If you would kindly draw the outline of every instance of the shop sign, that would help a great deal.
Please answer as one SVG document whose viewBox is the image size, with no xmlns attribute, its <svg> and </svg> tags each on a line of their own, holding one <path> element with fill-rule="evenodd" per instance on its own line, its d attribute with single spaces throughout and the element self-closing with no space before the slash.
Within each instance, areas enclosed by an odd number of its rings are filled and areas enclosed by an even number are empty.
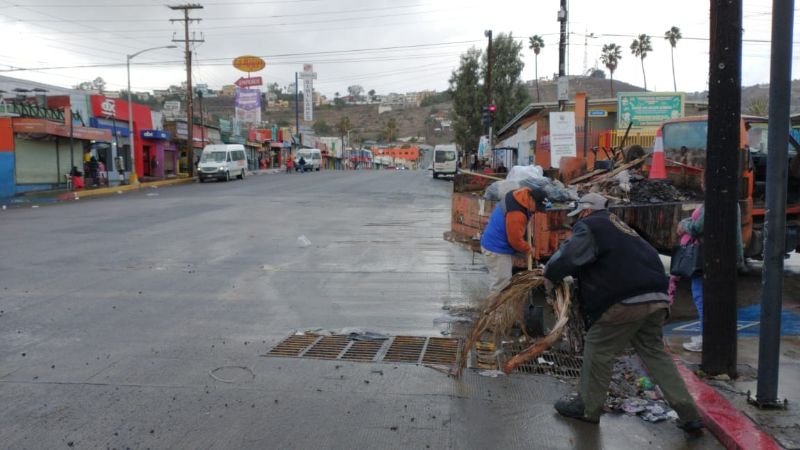
<svg viewBox="0 0 800 450">
<path fill-rule="evenodd" d="M 160 130 L 141 130 L 141 137 L 146 139 L 161 140 L 169 140 L 169 135 L 167 132 Z"/>
<path fill-rule="evenodd" d="M 235 58 L 233 61 L 233 66 L 239 70 L 250 73 L 251 72 L 257 72 L 265 68 L 266 64 L 264 60 L 256 56 L 249 55 L 246 55 Z"/>
<path fill-rule="evenodd" d="M 93 95 L 91 98 L 91 102 L 92 112 L 95 117 L 103 117 L 124 120 L 128 120 L 128 105 L 125 101 L 117 99 L 109 98 L 99 95 Z"/>
</svg>

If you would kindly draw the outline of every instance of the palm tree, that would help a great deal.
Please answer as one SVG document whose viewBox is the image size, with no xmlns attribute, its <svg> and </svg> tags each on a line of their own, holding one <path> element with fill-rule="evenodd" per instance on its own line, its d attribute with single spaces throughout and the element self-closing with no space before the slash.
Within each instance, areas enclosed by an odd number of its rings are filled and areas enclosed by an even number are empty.
<svg viewBox="0 0 800 450">
<path fill-rule="evenodd" d="M 675 73 L 674 60 L 674 48 L 676 47 L 677 43 L 682 37 L 679 27 L 672 26 L 669 30 L 665 32 L 664 39 L 669 41 L 671 48 L 672 71 L 673 77 L 673 81 L 674 91 L 677 92 Z"/>
<path fill-rule="evenodd" d="M 613 78 L 613 72 L 617 69 L 619 61 L 622 57 L 622 50 L 620 46 L 614 43 L 609 44 L 605 44 L 602 49 L 601 61 L 610 72 L 610 82 L 611 96 L 614 97 Z"/>
<path fill-rule="evenodd" d="M 645 91 L 647 90 L 645 70 L 644 69 L 643 61 L 649 52 L 653 50 L 650 37 L 645 34 L 639 34 L 638 39 L 634 39 L 630 47 L 632 54 L 641 60 L 641 63 L 643 75 L 644 87 Z"/>
<path fill-rule="evenodd" d="M 385 130 L 385 134 L 387 142 L 393 142 L 398 128 L 396 120 L 392 118 L 387 121 Z"/>
<path fill-rule="evenodd" d="M 538 35 L 534 35 L 529 38 L 529 48 L 533 50 L 535 54 L 535 73 L 537 96 L 537 102 L 540 102 L 539 80 L 538 77 L 538 56 L 545 45 L 542 36 Z"/>
</svg>

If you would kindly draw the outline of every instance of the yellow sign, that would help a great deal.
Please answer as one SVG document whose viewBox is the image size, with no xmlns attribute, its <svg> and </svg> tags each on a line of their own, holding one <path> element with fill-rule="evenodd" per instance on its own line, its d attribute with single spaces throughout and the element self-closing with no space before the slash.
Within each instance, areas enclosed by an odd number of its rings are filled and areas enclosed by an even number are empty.
<svg viewBox="0 0 800 450">
<path fill-rule="evenodd" d="M 265 68 L 266 64 L 264 60 L 256 56 L 246 55 L 238 57 L 233 60 L 233 66 L 238 69 L 244 72 L 256 72 L 261 70 Z"/>
</svg>

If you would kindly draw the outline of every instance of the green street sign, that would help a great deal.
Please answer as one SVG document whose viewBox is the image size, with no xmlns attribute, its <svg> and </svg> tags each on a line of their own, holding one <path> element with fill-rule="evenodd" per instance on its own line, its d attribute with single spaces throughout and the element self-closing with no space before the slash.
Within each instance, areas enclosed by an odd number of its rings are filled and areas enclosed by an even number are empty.
<svg viewBox="0 0 800 450">
<path fill-rule="evenodd" d="M 632 123 L 634 127 L 659 127 L 665 120 L 683 117 L 684 113 L 684 94 L 680 93 L 618 93 L 618 109 L 617 116 L 619 129 L 627 128 L 628 124 Z"/>
</svg>

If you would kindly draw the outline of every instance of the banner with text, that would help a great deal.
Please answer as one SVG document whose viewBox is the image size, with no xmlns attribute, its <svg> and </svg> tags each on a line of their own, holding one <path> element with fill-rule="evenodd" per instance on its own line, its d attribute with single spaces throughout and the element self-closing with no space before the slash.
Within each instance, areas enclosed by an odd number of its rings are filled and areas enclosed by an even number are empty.
<svg viewBox="0 0 800 450">
<path fill-rule="evenodd" d="M 235 117 L 241 123 L 257 124 L 261 122 L 261 94 L 259 90 L 255 89 L 237 89 L 235 96 Z"/>
<path fill-rule="evenodd" d="M 625 129 L 631 122 L 633 127 L 659 127 L 665 120 L 684 117 L 684 95 L 680 93 L 667 93 L 649 92 L 647 93 L 618 93 L 618 128 Z"/>
<path fill-rule="evenodd" d="M 551 112 L 549 116 L 550 120 L 549 126 L 550 132 L 551 167 L 556 168 L 560 168 L 560 159 L 563 157 L 576 157 L 576 151 L 575 112 Z"/>
<path fill-rule="evenodd" d="M 313 81 L 316 77 L 316 73 L 313 72 L 313 64 L 304 64 L 303 71 L 300 75 L 303 80 L 304 111 L 304 121 L 313 121 Z"/>
</svg>

